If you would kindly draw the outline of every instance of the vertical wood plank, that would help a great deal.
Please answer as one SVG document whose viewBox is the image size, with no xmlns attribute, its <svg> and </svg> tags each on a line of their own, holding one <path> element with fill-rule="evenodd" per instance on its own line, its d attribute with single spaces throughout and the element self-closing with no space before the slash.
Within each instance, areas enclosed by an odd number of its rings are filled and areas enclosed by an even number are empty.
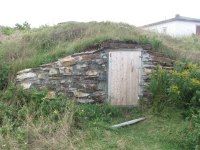
<svg viewBox="0 0 200 150">
<path fill-rule="evenodd" d="M 129 85 L 130 83 L 129 88 L 130 93 L 129 94 L 128 105 L 132 105 L 132 99 L 134 98 L 133 95 L 134 90 L 133 87 L 133 82 L 134 68 L 134 62 L 133 64 L 134 61 L 132 55 L 134 53 L 130 53 L 129 56 L 129 66 L 130 64 L 129 73 Z"/>
<path fill-rule="evenodd" d="M 123 65 L 121 70 L 123 71 L 122 76 L 122 85 L 121 83 L 122 87 L 122 98 L 123 100 L 122 105 L 127 105 L 127 97 L 126 93 L 127 87 L 126 89 L 127 83 L 127 61 L 126 56 L 127 58 L 127 52 L 123 52 L 125 53 L 122 53 L 123 59 Z"/>
</svg>

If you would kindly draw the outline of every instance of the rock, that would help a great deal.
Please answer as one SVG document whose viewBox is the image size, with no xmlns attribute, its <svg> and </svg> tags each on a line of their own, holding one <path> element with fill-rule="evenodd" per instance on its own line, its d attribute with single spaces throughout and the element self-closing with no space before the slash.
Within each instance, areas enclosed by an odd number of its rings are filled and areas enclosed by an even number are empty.
<svg viewBox="0 0 200 150">
<path fill-rule="evenodd" d="M 16 79 L 17 77 L 17 81 L 21 81 L 28 78 L 32 78 L 36 77 L 36 74 L 31 72 L 27 73 L 25 73 L 18 75 L 17 75 Z"/>
<path fill-rule="evenodd" d="M 149 69 L 156 69 L 156 66 L 154 65 L 143 65 L 144 68 Z"/>
<path fill-rule="evenodd" d="M 48 72 L 52 69 L 50 68 L 42 68 L 41 67 L 42 71 L 47 71 Z"/>
<path fill-rule="evenodd" d="M 163 67 L 163 69 L 169 70 L 173 70 L 174 67 Z"/>
<path fill-rule="evenodd" d="M 152 60 L 156 62 L 165 62 L 165 57 L 162 57 L 152 56 Z"/>
<path fill-rule="evenodd" d="M 171 63 L 172 65 L 173 61 L 169 58 L 165 58 L 165 62 L 170 64 Z"/>
<path fill-rule="evenodd" d="M 76 65 L 77 69 L 85 68 L 89 65 L 85 64 L 78 64 Z"/>
<path fill-rule="evenodd" d="M 163 57 L 165 55 L 162 53 L 158 52 L 154 52 L 154 56 L 155 55 L 158 57 Z"/>
<path fill-rule="evenodd" d="M 73 73 L 73 68 L 71 67 L 60 67 L 59 70 L 61 74 L 72 75 Z"/>
<path fill-rule="evenodd" d="M 95 64 L 93 63 L 99 64 L 103 64 L 104 63 L 103 59 L 95 59 L 90 61 L 92 62 L 90 63 Z"/>
<path fill-rule="evenodd" d="M 87 103 L 93 103 L 95 101 L 91 99 L 77 99 L 76 102 L 84 104 Z"/>
<path fill-rule="evenodd" d="M 98 88 L 96 89 L 100 90 L 104 90 L 108 87 L 107 86 L 106 82 L 99 82 L 98 84 Z"/>
<path fill-rule="evenodd" d="M 41 68 L 32 68 L 32 72 L 37 72 L 41 71 Z"/>
<path fill-rule="evenodd" d="M 46 74 L 42 73 L 40 74 L 38 74 L 38 78 L 41 79 L 45 79 L 46 78 Z"/>
<path fill-rule="evenodd" d="M 89 70 L 91 71 L 87 71 L 86 74 L 87 75 L 92 76 L 96 76 L 97 75 L 97 71 L 95 70 Z"/>
<path fill-rule="evenodd" d="M 39 66 L 42 68 L 52 68 L 52 66 L 53 68 L 52 63 L 48 63 L 50 64 L 45 64 Z"/>
<path fill-rule="evenodd" d="M 50 68 L 49 75 L 57 75 L 58 74 L 58 70 L 57 70 L 53 68 L 51 70 Z"/>
<path fill-rule="evenodd" d="M 77 91 L 77 88 L 70 88 L 69 86 L 68 90 L 69 92 L 73 92 L 74 94 L 74 91 Z"/>
<path fill-rule="evenodd" d="M 78 84 L 78 87 L 89 89 L 96 90 L 98 86 L 96 85 L 98 84 Z"/>
<path fill-rule="evenodd" d="M 76 62 L 75 58 L 71 57 L 67 57 L 59 60 L 60 64 L 60 66 L 66 67 L 69 66 L 76 64 Z"/>
<path fill-rule="evenodd" d="M 93 93 L 90 95 L 90 96 L 97 101 L 105 101 L 106 97 L 106 92 L 104 91 L 97 91 Z"/>
<path fill-rule="evenodd" d="M 99 73 L 98 80 L 101 81 L 106 81 L 107 78 L 107 74 L 105 73 Z"/>
<path fill-rule="evenodd" d="M 86 97 L 90 95 L 87 93 L 80 92 L 76 91 L 77 92 L 73 92 L 75 97 L 81 98 L 82 97 Z"/>
<path fill-rule="evenodd" d="M 32 83 L 30 82 L 23 82 L 19 85 L 23 87 L 23 89 L 27 89 L 31 88 Z"/>
<path fill-rule="evenodd" d="M 92 54 L 90 55 L 86 55 L 80 56 L 79 60 L 88 60 L 96 57 L 94 56 L 96 55 Z"/>
<path fill-rule="evenodd" d="M 60 83 L 65 83 L 67 81 L 65 80 L 61 80 Z"/>
<path fill-rule="evenodd" d="M 18 72 L 17 71 L 17 75 L 20 74 L 31 72 L 33 70 L 30 68 L 28 69 L 22 70 Z"/>
<path fill-rule="evenodd" d="M 54 99 L 56 97 L 56 93 L 53 91 L 49 91 L 47 94 L 47 98 L 52 99 Z"/>
<path fill-rule="evenodd" d="M 62 78 L 60 77 L 49 77 L 49 80 L 60 80 Z"/>
<path fill-rule="evenodd" d="M 151 72 L 151 69 L 143 68 L 143 71 L 148 74 L 152 73 Z"/>
<path fill-rule="evenodd" d="M 49 89 L 48 88 L 47 86 L 42 86 L 38 89 L 43 90 Z"/>
<path fill-rule="evenodd" d="M 144 44 L 146 45 L 141 45 L 141 47 L 145 50 L 151 50 L 152 48 L 153 47 L 149 44 Z"/>
</svg>

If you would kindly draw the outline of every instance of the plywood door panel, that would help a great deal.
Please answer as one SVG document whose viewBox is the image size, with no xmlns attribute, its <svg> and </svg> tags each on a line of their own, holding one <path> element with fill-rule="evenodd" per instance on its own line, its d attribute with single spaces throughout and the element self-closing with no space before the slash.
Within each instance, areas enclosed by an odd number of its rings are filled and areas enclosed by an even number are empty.
<svg viewBox="0 0 200 150">
<path fill-rule="evenodd" d="M 138 104 L 139 86 L 139 73 L 141 64 L 141 60 L 140 55 L 141 57 L 141 52 L 139 51 L 118 51 L 116 52 L 110 52 L 109 55 L 109 95 L 110 103 L 113 105 L 129 106 L 136 105 Z"/>
</svg>

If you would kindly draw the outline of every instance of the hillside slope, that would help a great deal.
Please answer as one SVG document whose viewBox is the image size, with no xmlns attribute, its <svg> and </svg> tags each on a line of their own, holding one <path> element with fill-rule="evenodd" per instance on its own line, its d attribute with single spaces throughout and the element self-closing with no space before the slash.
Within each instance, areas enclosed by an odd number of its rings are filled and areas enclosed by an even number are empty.
<svg viewBox="0 0 200 150">
<path fill-rule="evenodd" d="M 20 30 L 13 30 L 12 34 L 8 35 L 5 35 L 5 27 L 0 27 L 0 57 L 1 55 L 0 61 L 5 63 L 11 67 L 11 80 L 16 72 L 25 68 L 34 67 L 46 63 L 53 61 L 61 57 L 71 54 L 75 52 L 79 52 L 83 50 L 87 47 L 95 44 L 102 41 L 110 39 L 117 40 L 131 40 L 135 41 L 139 43 L 151 43 L 156 50 L 161 51 L 170 56 L 174 58 L 181 59 L 191 60 L 196 63 L 198 63 L 198 59 L 200 55 L 200 42 L 199 38 L 195 37 L 186 38 L 173 38 L 167 35 L 157 34 L 140 29 L 130 25 L 121 23 L 103 22 L 98 23 L 94 22 L 84 23 L 70 22 L 65 24 L 51 27 L 45 26 L 39 28 L 19 31 Z"/>
<path fill-rule="evenodd" d="M 159 73 L 151 74 L 151 97 L 148 101 L 141 98 L 141 107 L 137 108 L 121 108 L 105 104 L 85 105 L 74 104 L 74 99 L 62 95 L 53 99 L 47 97 L 47 90 L 38 91 L 34 89 L 30 90 L 24 90 L 15 86 L 15 82 L 16 72 L 28 68 L 37 67 L 42 64 L 48 63 L 71 54 L 95 47 L 99 43 L 106 40 L 134 41 L 134 43 L 143 44 L 151 44 L 155 51 L 161 51 L 168 56 L 185 61 L 191 61 L 195 63 L 199 63 L 200 49 L 200 39 L 195 36 L 191 37 L 173 38 L 169 36 L 150 32 L 123 23 L 101 22 L 100 23 L 94 22 L 85 23 L 69 22 L 69 23 L 52 27 L 46 26 L 34 29 L 29 29 L 21 30 L 5 27 L 0 27 L 0 149 L 18 149 L 22 150 L 37 149 L 120 149 L 160 149 L 198 149 L 200 144 L 199 135 L 200 131 L 199 120 L 200 115 L 199 108 L 200 89 L 199 88 L 200 83 L 199 66 L 189 63 L 184 63 L 177 61 L 176 70 L 172 71 L 157 68 Z M 138 118 L 145 116 L 146 120 L 135 125 L 117 129 L 110 128 L 112 125 Z M 184 119 L 180 116 L 191 117 L 191 119 Z"/>
</svg>

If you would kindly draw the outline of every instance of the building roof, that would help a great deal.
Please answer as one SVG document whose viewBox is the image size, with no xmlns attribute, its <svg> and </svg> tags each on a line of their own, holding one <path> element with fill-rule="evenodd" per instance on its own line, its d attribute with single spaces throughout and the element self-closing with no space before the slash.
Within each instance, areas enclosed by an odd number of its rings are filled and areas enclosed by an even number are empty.
<svg viewBox="0 0 200 150">
<path fill-rule="evenodd" d="M 176 13 L 175 18 L 173 18 L 161 21 L 149 24 L 142 26 L 141 27 L 143 28 L 152 26 L 161 24 L 175 21 L 179 21 L 192 22 L 200 23 L 200 19 L 187 17 L 181 16 L 178 14 L 177 15 Z"/>
</svg>

